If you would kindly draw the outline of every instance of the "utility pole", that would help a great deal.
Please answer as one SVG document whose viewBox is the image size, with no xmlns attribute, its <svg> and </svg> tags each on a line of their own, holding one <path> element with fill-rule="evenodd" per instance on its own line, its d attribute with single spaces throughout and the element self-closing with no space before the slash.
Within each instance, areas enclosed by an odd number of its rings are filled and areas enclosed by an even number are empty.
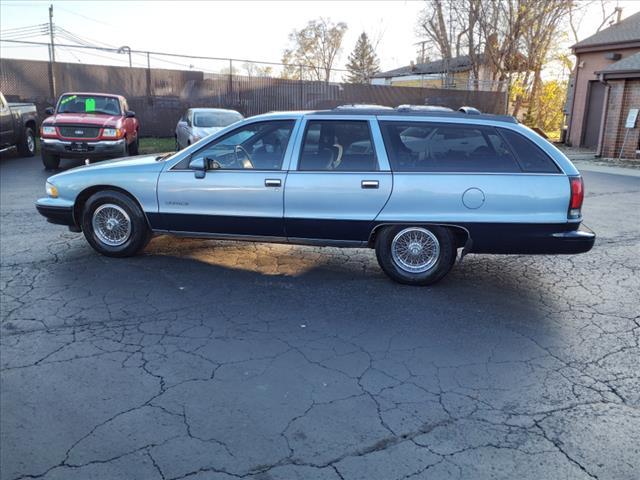
<svg viewBox="0 0 640 480">
<path fill-rule="evenodd" d="M 49 7 L 49 27 L 50 39 L 50 43 L 52 62 L 55 63 L 55 51 L 54 40 L 53 19 L 53 6 L 52 3 Z"/>
<path fill-rule="evenodd" d="M 50 4 L 49 9 L 49 22 L 50 44 L 50 87 L 51 95 L 55 102 L 56 92 L 55 69 L 55 47 L 54 40 L 53 17 L 53 6 L 54 5 Z"/>
</svg>

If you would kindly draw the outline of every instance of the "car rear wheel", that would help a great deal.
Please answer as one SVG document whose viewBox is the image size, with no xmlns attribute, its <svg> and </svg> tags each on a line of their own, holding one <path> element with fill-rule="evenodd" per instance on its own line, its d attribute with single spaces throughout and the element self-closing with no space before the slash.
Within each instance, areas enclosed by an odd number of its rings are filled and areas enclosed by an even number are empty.
<svg viewBox="0 0 640 480">
<path fill-rule="evenodd" d="M 58 168 L 60 164 L 60 157 L 56 155 L 42 151 L 42 159 L 45 169 L 50 170 L 54 170 Z"/>
<path fill-rule="evenodd" d="M 430 285 L 442 279 L 450 270 L 455 262 L 456 254 L 454 238 L 447 228 L 435 226 L 399 226 L 384 228 L 377 236 L 375 245 L 378 262 L 385 273 L 394 280 L 400 283 L 411 285 Z"/>
<path fill-rule="evenodd" d="M 134 255 L 143 249 L 148 243 L 152 235 L 142 211 L 133 199 L 121 192 L 109 190 L 105 190 L 96 193 L 88 199 L 84 207 L 82 217 L 82 229 L 86 239 L 95 250 L 104 255 L 115 257 L 126 257 Z"/>
<path fill-rule="evenodd" d="M 36 151 L 36 143 L 35 134 L 32 128 L 28 127 L 25 130 L 24 135 L 21 141 L 17 146 L 18 151 L 19 155 L 31 157 L 35 155 Z"/>
</svg>

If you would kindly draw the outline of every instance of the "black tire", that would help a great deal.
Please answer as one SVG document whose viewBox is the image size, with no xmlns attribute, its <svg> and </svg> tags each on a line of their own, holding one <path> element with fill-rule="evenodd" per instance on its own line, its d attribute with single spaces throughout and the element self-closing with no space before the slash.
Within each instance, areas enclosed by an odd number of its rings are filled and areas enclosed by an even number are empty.
<svg viewBox="0 0 640 480">
<path fill-rule="evenodd" d="M 20 141 L 17 146 L 18 153 L 22 156 L 33 157 L 36 152 L 36 143 L 35 134 L 32 128 L 26 127 L 23 137 Z"/>
<path fill-rule="evenodd" d="M 438 282 L 451 270 L 455 262 L 457 251 L 455 245 L 455 238 L 447 228 L 436 226 L 408 226 L 385 227 L 376 237 L 375 248 L 378 262 L 383 271 L 391 278 L 400 283 L 410 285 L 428 285 Z M 392 250 L 392 245 L 396 237 L 402 238 L 402 231 L 405 235 L 414 231 L 421 235 L 426 235 L 431 239 L 436 238 L 439 251 L 432 264 L 425 271 L 411 272 L 395 259 Z"/>
<path fill-rule="evenodd" d="M 136 138 L 128 147 L 128 153 L 130 156 L 134 156 L 139 154 L 139 138 L 137 135 Z"/>
<path fill-rule="evenodd" d="M 46 170 L 55 170 L 59 168 L 60 162 L 60 157 L 56 155 L 43 151 L 41 157 L 42 155 L 42 161 L 44 166 Z"/>
<path fill-rule="evenodd" d="M 113 257 L 126 257 L 135 255 L 145 248 L 152 236 L 143 212 L 134 200 L 124 193 L 111 190 L 103 190 L 92 195 L 84 205 L 81 222 L 84 235 L 88 242 L 95 250 L 103 255 Z M 95 211 L 101 207 L 105 210 L 114 206 L 118 207 L 128 215 L 130 226 L 130 232 L 123 243 L 116 245 L 106 244 L 94 230 L 92 219 Z"/>
</svg>

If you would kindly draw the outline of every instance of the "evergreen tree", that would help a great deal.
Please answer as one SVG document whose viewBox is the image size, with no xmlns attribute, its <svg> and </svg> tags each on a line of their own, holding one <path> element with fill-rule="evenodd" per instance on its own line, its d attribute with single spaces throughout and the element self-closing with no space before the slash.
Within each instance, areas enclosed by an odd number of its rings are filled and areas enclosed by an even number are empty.
<svg viewBox="0 0 640 480">
<path fill-rule="evenodd" d="M 347 81 L 351 83 L 361 83 L 359 84 L 369 83 L 372 76 L 379 72 L 379 61 L 373 47 L 370 42 L 367 35 L 363 32 L 357 40 L 354 50 L 348 57 L 347 70 L 348 70 Z"/>
</svg>

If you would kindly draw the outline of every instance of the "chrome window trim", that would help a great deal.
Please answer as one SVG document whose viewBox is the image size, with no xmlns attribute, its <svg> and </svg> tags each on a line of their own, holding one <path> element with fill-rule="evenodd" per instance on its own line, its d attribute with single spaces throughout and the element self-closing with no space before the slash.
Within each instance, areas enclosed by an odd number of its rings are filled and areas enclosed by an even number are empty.
<svg viewBox="0 0 640 480">
<path fill-rule="evenodd" d="M 480 171 L 476 172 L 462 172 L 452 171 L 450 172 L 444 171 L 424 172 L 416 171 L 393 171 L 394 176 L 411 175 L 471 175 L 478 176 L 482 175 L 503 176 L 559 176 L 566 177 L 567 175 L 563 173 L 521 172 L 484 172 Z"/>
</svg>

